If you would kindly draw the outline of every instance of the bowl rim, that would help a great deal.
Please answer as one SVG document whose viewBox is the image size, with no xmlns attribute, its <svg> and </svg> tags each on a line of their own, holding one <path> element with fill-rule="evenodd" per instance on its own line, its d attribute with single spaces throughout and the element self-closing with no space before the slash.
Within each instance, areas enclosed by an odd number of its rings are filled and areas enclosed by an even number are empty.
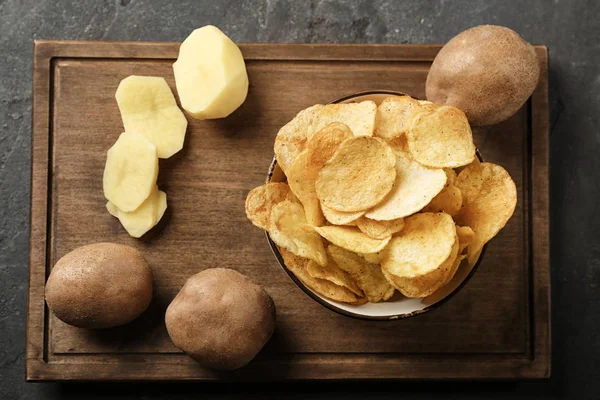
<svg viewBox="0 0 600 400">
<path fill-rule="evenodd" d="M 343 309 L 325 300 L 316 294 L 294 275 L 287 267 L 276 244 L 272 240 L 268 232 L 269 231 L 265 231 L 265 236 L 273 254 L 277 260 L 279 265 L 288 276 L 303 292 L 322 306 L 338 314 L 355 319 L 373 321 L 384 321 L 401 320 L 423 314 L 431 310 L 436 309 L 444 304 L 464 287 L 474 274 L 482 260 L 486 251 L 487 243 L 483 246 L 478 258 L 468 274 L 458 286 L 444 298 L 419 310 L 406 313 L 373 316 L 373 315 L 360 314 Z M 390 90 L 370 90 L 358 92 L 341 97 L 326 104 L 335 104 L 361 96 L 386 94 L 400 96 L 407 96 L 407 93 Z M 274 155 L 267 174 L 266 183 L 270 182 L 274 173 L 277 163 L 276 157 Z M 484 162 L 483 158 L 477 148 L 476 155 L 480 162 Z"/>
</svg>

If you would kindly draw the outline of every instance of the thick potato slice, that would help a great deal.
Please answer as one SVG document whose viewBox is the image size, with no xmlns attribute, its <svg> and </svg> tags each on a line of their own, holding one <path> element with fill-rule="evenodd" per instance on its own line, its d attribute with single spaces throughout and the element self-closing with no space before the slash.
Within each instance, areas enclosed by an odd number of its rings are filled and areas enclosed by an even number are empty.
<svg viewBox="0 0 600 400">
<path fill-rule="evenodd" d="M 303 207 L 299 204 L 288 200 L 285 200 L 273 206 L 270 219 L 269 235 L 273 241 L 279 246 L 284 248 L 299 256 L 313 260 L 322 266 L 326 266 L 328 261 L 324 245 L 321 236 L 316 232 L 308 227 Z"/>
<path fill-rule="evenodd" d="M 264 230 L 268 230 L 270 225 L 270 218 L 273 207 L 277 204 L 285 200 L 293 200 L 293 196 L 288 185 L 284 183 L 272 182 L 255 188 L 248 193 L 245 204 L 245 209 L 248 219 L 256 226 Z"/>
<path fill-rule="evenodd" d="M 413 114 L 420 109 L 420 105 L 418 101 L 408 96 L 393 96 L 385 99 L 377 108 L 377 114 L 374 135 L 382 138 L 386 140 L 391 140 L 404 134 L 407 132 L 409 123 Z"/>
<path fill-rule="evenodd" d="M 345 249 L 358 253 L 375 253 L 380 251 L 387 245 L 391 238 L 391 235 L 383 239 L 374 239 L 365 234 L 355 227 L 351 226 L 323 226 L 313 228 L 324 238 L 336 245 Z"/>
<path fill-rule="evenodd" d="M 184 142 L 187 125 L 187 120 L 177 105 L 176 101 L 165 79 L 161 77 L 135 76 L 129 76 L 121 81 L 115 95 L 124 125 L 126 131 L 134 131 L 143 135 L 156 146 L 158 158 L 168 158 L 182 149 Z"/>
<path fill-rule="evenodd" d="M 373 101 L 364 101 L 359 103 L 337 104 L 328 104 L 321 108 L 317 111 L 308 131 L 308 139 L 328 125 L 334 122 L 339 122 L 348 126 L 355 136 L 372 136 L 374 130 L 377 106 Z"/>
<path fill-rule="evenodd" d="M 124 212 L 120 210 L 113 204 L 109 201 L 106 205 L 108 212 L 119 220 L 130 236 L 137 238 L 142 236 L 156 225 L 157 225 L 167 208 L 167 196 L 165 192 L 161 191 L 156 187 L 149 196 L 136 210 L 129 212 Z"/>
<path fill-rule="evenodd" d="M 354 278 L 370 302 L 377 302 L 386 300 L 392 297 L 394 293 L 394 289 L 385 278 L 382 272 L 380 265 L 369 263 L 355 253 L 334 245 L 329 245 L 327 250 L 331 257 L 341 269 L 345 271 Z"/>
<path fill-rule="evenodd" d="M 396 164 L 395 162 L 396 178 L 394 184 L 390 192 L 385 199 L 365 213 L 365 217 L 375 220 L 393 220 L 411 215 L 423 209 L 444 187 L 447 179 L 446 175 L 442 169 L 433 169 L 422 165 L 410 158 L 405 152 L 399 151 L 395 151 Z"/>
<path fill-rule="evenodd" d="M 218 28 L 208 25 L 193 31 L 181 44 L 177 61 L 173 64 L 173 68 L 176 84 L 182 107 L 193 117 L 199 119 L 211 119 L 227 117 L 243 103 L 247 95 L 249 82 L 243 56 L 237 45 Z"/>
<path fill-rule="evenodd" d="M 317 196 L 325 206 L 339 211 L 352 212 L 365 210 L 378 204 L 391 191 L 396 175 L 394 152 L 382 139 L 365 136 L 349 138 L 341 144 L 331 158 L 320 171 L 316 183 Z"/>
<path fill-rule="evenodd" d="M 404 220 L 401 218 L 393 220 L 385 221 L 380 221 L 374 220 L 364 217 L 357 220 L 357 226 L 362 232 L 366 234 L 370 237 L 376 239 L 384 239 L 402 230 L 404 226 Z"/>
<path fill-rule="evenodd" d="M 113 146 L 108 150 L 103 179 L 104 196 L 120 210 L 128 212 L 137 209 L 149 196 L 156 184 L 158 172 L 158 158 L 155 146 L 141 134 L 134 132 L 123 132 Z"/>
</svg>

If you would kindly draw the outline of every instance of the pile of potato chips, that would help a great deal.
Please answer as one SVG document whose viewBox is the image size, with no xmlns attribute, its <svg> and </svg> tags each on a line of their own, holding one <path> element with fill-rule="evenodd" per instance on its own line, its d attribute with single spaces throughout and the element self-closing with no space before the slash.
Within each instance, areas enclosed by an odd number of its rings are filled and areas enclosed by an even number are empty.
<svg viewBox="0 0 600 400">
<path fill-rule="evenodd" d="M 515 185 L 508 173 L 500 166 L 478 161 L 470 127 L 465 114 L 452 106 L 440 106 L 406 96 L 394 96 L 386 99 L 378 106 L 372 101 L 344 104 L 315 105 L 302 111 L 279 131 L 274 145 L 277 162 L 287 178 L 287 183 L 274 182 L 252 189 L 246 199 L 246 214 L 254 225 L 267 231 L 279 248 L 287 268 L 312 290 L 332 300 L 353 304 L 384 301 L 392 297 L 397 289 L 403 296 L 418 298 L 429 296 L 451 280 L 463 259 L 476 260 L 484 244 L 497 234 L 514 212 L 517 198 Z"/>
</svg>

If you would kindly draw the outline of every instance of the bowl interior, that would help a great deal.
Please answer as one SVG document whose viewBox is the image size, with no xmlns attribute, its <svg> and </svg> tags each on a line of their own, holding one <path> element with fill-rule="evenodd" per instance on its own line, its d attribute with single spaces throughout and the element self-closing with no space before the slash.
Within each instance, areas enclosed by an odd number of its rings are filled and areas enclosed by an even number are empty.
<svg viewBox="0 0 600 400">
<path fill-rule="evenodd" d="M 440 304 L 463 286 L 474 271 L 486 247 L 480 253 L 471 264 L 465 259 L 461 264 L 453 279 L 446 285 L 427 297 L 418 299 L 405 297 L 398 292 L 388 301 L 377 303 L 368 303 L 361 305 L 352 305 L 331 300 L 315 292 L 300 281 L 286 267 L 277 247 L 267 234 L 267 239 L 280 265 L 295 283 L 311 297 L 324 306 L 338 313 L 356 318 L 372 320 L 391 320 L 409 317 L 423 313 Z M 331 103 L 349 103 L 370 100 L 378 104 L 391 95 L 405 95 L 404 93 L 388 91 L 375 91 L 371 92 L 363 92 L 341 98 Z M 282 182 L 286 180 L 285 175 L 274 159 L 269 171 L 267 182 Z"/>
</svg>

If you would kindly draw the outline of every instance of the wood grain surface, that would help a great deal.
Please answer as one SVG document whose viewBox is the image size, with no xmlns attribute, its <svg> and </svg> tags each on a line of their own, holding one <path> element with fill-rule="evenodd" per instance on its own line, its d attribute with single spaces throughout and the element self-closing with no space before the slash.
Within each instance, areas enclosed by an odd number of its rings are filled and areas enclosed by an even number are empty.
<svg viewBox="0 0 600 400">
<path fill-rule="evenodd" d="M 140 240 L 129 237 L 117 220 L 106 212 L 101 180 L 107 151 L 123 129 L 114 94 L 121 79 L 133 74 L 164 77 L 176 94 L 171 66 L 179 51 L 177 43 L 67 42 L 36 42 L 34 70 L 31 245 L 27 351 L 27 380 L 188 380 L 530 378 L 550 376 L 550 326 L 548 238 L 548 145 L 547 50 L 537 46 L 542 69 L 540 84 L 527 104 L 511 119 L 495 126 L 474 131 L 476 143 L 486 161 L 502 164 L 516 181 L 519 201 L 514 215 L 505 228 L 489 245 L 482 264 L 467 285 L 441 308 L 411 319 L 385 322 L 361 321 L 335 314 L 308 298 L 280 269 L 267 244 L 264 233 L 247 221 L 243 206 L 247 191 L 263 183 L 273 155 L 273 142 L 278 129 L 303 108 L 362 90 L 382 89 L 399 90 L 423 99 L 427 71 L 440 45 L 310 45 L 240 44 L 246 60 L 250 83 L 249 96 L 241 108 L 225 120 L 200 121 L 190 118 L 184 150 L 166 161 L 161 159 L 158 186 L 167 192 L 169 208 L 160 224 Z M 171 344 L 164 325 L 164 310 L 189 276 L 210 267 L 234 267 L 265 287 L 275 300 L 278 320 L 275 335 L 255 361 L 234 373 L 217 373 L 202 369 Z M 127 326 L 101 331 L 88 331 L 67 326 L 49 313 L 44 302 L 44 283 L 55 261 L 78 246 L 103 241 L 117 242 L 140 248 L 153 267 L 155 295 L 149 310 Z"/>
</svg>

